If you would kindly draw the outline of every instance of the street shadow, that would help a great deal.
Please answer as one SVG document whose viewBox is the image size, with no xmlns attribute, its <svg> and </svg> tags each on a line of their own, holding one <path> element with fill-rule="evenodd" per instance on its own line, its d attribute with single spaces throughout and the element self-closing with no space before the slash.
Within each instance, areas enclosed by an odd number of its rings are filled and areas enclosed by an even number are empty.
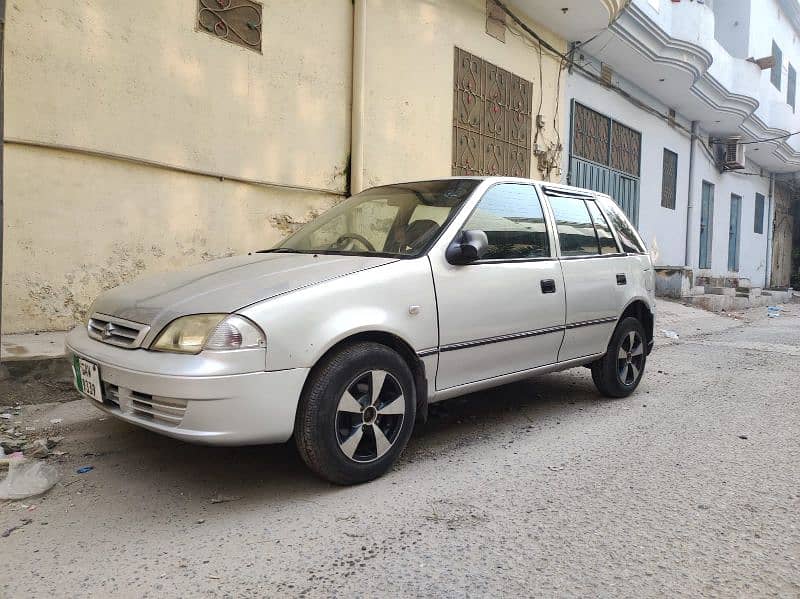
<svg viewBox="0 0 800 599">
<path fill-rule="evenodd" d="M 213 447 L 194 445 L 159 435 L 109 417 L 101 422 L 94 421 L 74 458 L 84 464 L 93 464 L 106 472 L 101 484 L 125 486 L 129 494 L 146 493 L 157 483 L 161 494 L 195 498 L 207 504 L 214 498 L 234 498 L 238 501 L 272 506 L 291 501 L 311 501 L 323 495 L 342 492 L 347 489 L 320 480 L 307 469 L 296 450 L 293 441 L 279 445 L 236 447 Z M 431 406 L 428 421 L 417 426 L 407 449 L 394 471 L 405 469 L 452 451 L 459 451 L 483 438 L 509 430 L 533 426 L 553 418 L 567 418 L 599 400 L 587 372 L 575 372 L 543 376 L 444 401 Z M 388 484 L 391 473 L 373 484 Z"/>
</svg>

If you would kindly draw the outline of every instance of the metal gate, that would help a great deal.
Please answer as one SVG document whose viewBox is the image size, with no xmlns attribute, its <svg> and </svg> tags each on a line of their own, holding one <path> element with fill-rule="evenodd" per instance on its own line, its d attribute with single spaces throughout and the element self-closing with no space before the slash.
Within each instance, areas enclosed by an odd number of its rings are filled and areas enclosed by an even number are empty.
<svg viewBox="0 0 800 599">
<path fill-rule="evenodd" d="M 702 193 L 700 223 L 699 258 L 699 268 L 703 269 L 707 269 L 711 268 L 712 247 L 712 238 L 714 203 L 714 185 L 704 180 L 702 186 Z"/>
<path fill-rule="evenodd" d="M 739 268 L 740 228 L 741 228 L 741 209 L 742 197 L 732 193 L 731 198 L 729 228 L 728 253 L 728 270 L 732 272 L 737 272 Z"/>
<path fill-rule="evenodd" d="M 573 100 L 571 113 L 570 158 L 568 184 L 595 190 L 609 195 L 617 202 L 631 221 L 638 226 L 639 213 L 641 134 L 634 130 Z"/>
</svg>

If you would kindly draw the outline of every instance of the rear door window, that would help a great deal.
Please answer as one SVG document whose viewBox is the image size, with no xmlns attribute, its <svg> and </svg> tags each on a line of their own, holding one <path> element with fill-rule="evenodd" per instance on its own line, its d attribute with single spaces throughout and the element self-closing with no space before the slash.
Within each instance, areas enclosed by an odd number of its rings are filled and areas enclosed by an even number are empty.
<svg viewBox="0 0 800 599">
<path fill-rule="evenodd" d="M 550 196 L 549 200 L 556 222 L 561 252 L 561 256 L 592 256 L 600 253 L 598 241 L 594 225 L 585 201 L 580 198 L 556 196 Z"/>
<path fill-rule="evenodd" d="M 642 254 L 647 253 L 644 243 L 619 206 L 611 199 L 603 196 L 599 196 L 597 201 L 607 216 L 611 224 L 616 231 L 624 252 L 629 253 L 638 253 Z"/>
<path fill-rule="evenodd" d="M 593 221 L 599 242 L 601 254 L 609 254 L 618 253 L 619 250 L 610 228 L 602 212 L 594 201 L 585 201 Z"/>
</svg>

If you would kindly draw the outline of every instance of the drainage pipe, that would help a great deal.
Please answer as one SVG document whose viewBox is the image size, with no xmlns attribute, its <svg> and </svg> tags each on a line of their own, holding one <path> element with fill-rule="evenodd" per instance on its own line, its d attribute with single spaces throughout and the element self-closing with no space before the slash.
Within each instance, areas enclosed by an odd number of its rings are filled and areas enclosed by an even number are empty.
<svg viewBox="0 0 800 599">
<path fill-rule="evenodd" d="M 358 193 L 364 189 L 364 161 L 363 134 L 366 52 L 366 35 L 367 27 L 366 16 L 367 0 L 354 0 L 353 7 L 353 42 L 352 77 L 351 137 L 350 194 Z"/>
<path fill-rule="evenodd" d="M 685 254 L 684 265 L 688 268 L 692 267 L 691 250 L 691 239 L 694 191 L 695 187 L 694 182 L 695 144 L 697 137 L 697 121 L 691 121 L 690 147 L 688 179 L 688 194 L 685 237 Z"/>
<path fill-rule="evenodd" d="M 773 198 L 775 181 L 775 177 L 774 173 L 770 173 L 769 187 L 767 205 L 767 243 L 765 259 L 766 260 L 765 271 L 764 289 L 770 288 L 771 270 L 772 248 L 774 221 L 774 205 Z"/>
<path fill-rule="evenodd" d="M 4 210 L 3 199 L 3 143 L 4 117 L 4 105 L 3 101 L 4 91 L 4 69 L 3 65 L 4 61 L 4 54 L 3 50 L 4 42 L 5 12 L 6 4 L 6 0 L 0 0 L 0 337 L 2 332 L 2 300 L 3 278 L 3 237 L 4 221 L 3 214 Z"/>
</svg>

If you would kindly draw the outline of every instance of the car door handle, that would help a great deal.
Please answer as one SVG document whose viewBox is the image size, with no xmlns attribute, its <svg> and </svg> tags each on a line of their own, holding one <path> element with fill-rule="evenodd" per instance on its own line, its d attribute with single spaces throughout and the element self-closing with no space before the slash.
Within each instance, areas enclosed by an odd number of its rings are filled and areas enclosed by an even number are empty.
<svg viewBox="0 0 800 599">
<path fill-rule="evenodd" d="M 618 274 L 617 273 L 616 278 L 617 285 L 626 285 L 627 281 L 626 276 L 625 274 Z"/>
<path fill-rule="evenodd" d="M 556 285 L 554 279 L 545 279 L 540 282 L 542 293 L 556 293 Z"/>
</svg>

